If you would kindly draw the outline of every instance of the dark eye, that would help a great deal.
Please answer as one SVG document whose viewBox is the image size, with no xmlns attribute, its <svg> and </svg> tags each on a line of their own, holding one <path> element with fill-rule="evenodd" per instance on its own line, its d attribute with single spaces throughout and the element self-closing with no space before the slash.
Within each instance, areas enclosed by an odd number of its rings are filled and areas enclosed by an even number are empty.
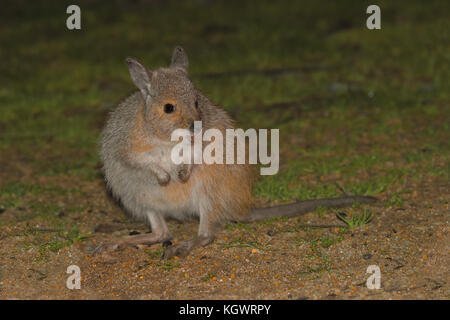
<svg viewBox="0 0 450 320">
<path fill-rule="evenodd" d="M 174 105 L 170 104 L 165 104 L 164 107 L 164 112 L 169 114 L 175 111 L 175 109 Z"/>
<path fill-rule="evenodd" d="M 195 108 L 198 109 L 198 101 L 195 101 Z"/>
</svg>

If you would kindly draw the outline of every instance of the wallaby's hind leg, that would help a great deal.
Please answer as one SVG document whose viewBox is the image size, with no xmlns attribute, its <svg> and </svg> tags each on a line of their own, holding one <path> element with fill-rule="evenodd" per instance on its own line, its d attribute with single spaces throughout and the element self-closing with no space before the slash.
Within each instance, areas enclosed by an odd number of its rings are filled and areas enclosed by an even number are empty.
<svg viewBox="0 0 450 320">
<path fill-rule="evenodd" d="M 200 222 L 199 224 L 198 237 L 187 240 L 181 241 L 173 245 L 167 247 L 163 254 L 162 259 L 170 259 L 176 256 L 181 257 L 185 257 L 194 249 L 201 246 L 206 246 L 214 241 L 216 229 L 217 225 L 215 220 L 211 218 L 211 216 L 206 213 L 204 215 L 200 214 Z"/>
<path fill-rule="evenodd" d="M 111 242 L 105 243 L 100 245 L 94 249 L 94 254 L 95 254 L 107 251 L 114 251 L 127 246 L 132 246 L 140 244 L 152 245 L 153 244 L 165 242 L 171 239 L 171 235 L 169 231 L 166 223 L 163 217 L 160 215 L 152 212 L 148 214 L 148 215 L 152 229 L 152 233 L 129 236 L 121 238 Z"/>
</svg>

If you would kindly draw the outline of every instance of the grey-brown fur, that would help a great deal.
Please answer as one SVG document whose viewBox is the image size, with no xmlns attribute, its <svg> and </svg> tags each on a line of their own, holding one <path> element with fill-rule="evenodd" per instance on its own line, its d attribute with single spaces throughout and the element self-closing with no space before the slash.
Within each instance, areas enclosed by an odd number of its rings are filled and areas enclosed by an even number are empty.
<svg viewBox="0 0 450 320">
<path fill-rule="evenodd" d="M 102 133 L 101 148 L 101 158 L 107 185 L 111 189 L 112 193 L 135 218 L 144 219 L 152 228 L 152 234 L 132 236 L 99 246 L 96 251 L 113 250 L 122 246 L 142 243 L 151 244 L 171 240 L 171 235 L 166 223 L 167 217 L 182 220 L 195 217 L 200 219 L 198 237 L 167 247 L 163 258 L 185 255 L 196 247 L 210 243 L 214 240 L 215 229 L 222 221 L 231 220 L 250 221 L 263 219 L 275 215 L 292 214 L 293 209 L 303 213 L 321 205 L 347 205 L 356 199 L 345 198 L 329 200 L 315 200 L 304 205 L 299 204 L 249 211 L 252 201 L 252 173 L 249 165 L 174 165 L 170 159 L 170 151 L 176 142 L 169 141 L 172 131 L 179 128 L 191 129 L 194 120 L 201 120 L 204 129 L 215 128 L 223 132 L 227 128 L 234 128 L 233 121 L 221 108 L 214 105 L 196 89 L 188 76 L 188 59 L 182 48 L 178 47 L 173 52 L 171 66 L 150 71 L 134 59 L 128 58 L 127 62 L 132 80 L 139 90 L 127 98 L 112 112 Z M 358 201 L 365 202 L 371 199 L 360 197 Z M 169 103 L 175 108 L 167 108 Z M 175 110 L 170 113 L 165 111 Z"/>
</svg>

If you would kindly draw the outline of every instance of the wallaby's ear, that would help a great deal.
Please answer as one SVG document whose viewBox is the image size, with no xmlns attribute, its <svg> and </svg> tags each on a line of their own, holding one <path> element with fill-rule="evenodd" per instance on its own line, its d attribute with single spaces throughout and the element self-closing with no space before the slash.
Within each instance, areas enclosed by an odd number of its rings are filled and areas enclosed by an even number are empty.
<svg viewBox="0 0 450 320">
<path fill-rule="evenodd" d="M 136 60 L 132 58 L 126 58 L 126 62 L 128 65 L 130 76 L 134 83 L 141 92 L 145 101 L 151 93 L 150 89 L 151 81 L 150 83 L 151 72 L 144 66 Z"/>
<path fill-rule="evenodd" d="M 179 67 L 183 69 L 184 69 L 187 73 L 189 64 L 187 55 L 184 50 L 181 46 L 177 46 L 174 50 L 172 56 L 171 63 L 171 67 Z"/>
</svg>

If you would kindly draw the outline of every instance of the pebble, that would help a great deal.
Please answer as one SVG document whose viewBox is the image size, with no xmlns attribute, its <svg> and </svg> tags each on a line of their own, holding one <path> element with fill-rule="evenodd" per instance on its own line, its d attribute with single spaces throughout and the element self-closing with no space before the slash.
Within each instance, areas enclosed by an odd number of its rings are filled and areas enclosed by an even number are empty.
<svg viewBox="0 0 450 320">
<path fill-rule="evenodd" d="M 363 257 L 366 261 L 367 260 L 371 259 L 373 255 L 369 253 L 365 254 L 364 253 Z"/>
</svg>

